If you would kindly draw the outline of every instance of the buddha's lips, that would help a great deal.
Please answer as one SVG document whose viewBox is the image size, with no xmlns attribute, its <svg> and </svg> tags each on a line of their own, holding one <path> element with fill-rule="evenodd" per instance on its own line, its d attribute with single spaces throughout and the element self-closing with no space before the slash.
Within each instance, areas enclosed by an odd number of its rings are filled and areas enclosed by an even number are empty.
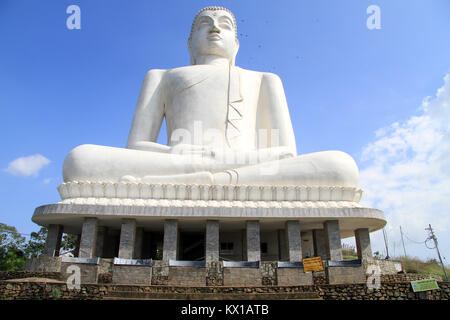
<svg viewBox="0 0 450 320">
<path fill-rule="evenodd" d="M 220 35 L 216 34 L 212 34 L 214 35 L 210 35 L 206 38 L 208 38 L 208 40 L 218 40 L 222 39 Z"/>
</svg>

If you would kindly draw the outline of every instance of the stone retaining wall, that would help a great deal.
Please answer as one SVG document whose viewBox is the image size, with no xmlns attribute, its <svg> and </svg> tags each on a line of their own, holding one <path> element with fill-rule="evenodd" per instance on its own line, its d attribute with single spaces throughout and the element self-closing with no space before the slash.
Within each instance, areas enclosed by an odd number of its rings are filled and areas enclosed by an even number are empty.
<svg viewBox="0 0 450 320">
<path fill-rule="evenodd" d="M 259 268 L 251 268 L 244 267 L 240 268 L 224 268 L 223 274 L 224 276 L 224 280 L 223 282 L 224 286 L 258 286 L 262 285 L 262 275 Z"/>
<path fill-rule="evenodd" d="M 302 268 L 278 268 L 277 272 L 278 276 L 278 285 L 281 286 L 296 285 L 294 286 L 303 285 L 313 285 L 313 273 L 305 273 Z"/>
<path fill-rule="evenodd" d="M 112 282 L 116 284 L 134 284 L 151 285 L 152 268 L 150 266 L 128 265 L 114 265 L 112 275 Z"/>
<path fill-rule="evenodd" d="M 0 280 L 18 279 L 29 278 L 33 278 L 35 277 L 52 279 L 59 280 L 65 280 L 60 272 L 54 272 L 32 271 L 24 271 L 20 270 L 22 271 L 14 271 L 0 272 Z"/>
<path fill-rule="evenodd" d="M 61 273 L 57 279 L 64 280 L 73 273 L 67 273 L 68 266 L 76 266 L 80 268 L 81 274 L 81 283 L 85 284 L 96 283 L 139 284 L 168 285 L 181 285 L 202 286 L 206 285 L 227 286 L 248 286 L 301 285 L 313 284 L 317 285 L 332 284 L 366 283 L 367 277 L 364 273 L 364 267 L 327 267 L 323 272 L 304 273 L 302 268 L 278 268 L 276 262 L 263 261 L 258 268 L 251 268 L 247 267 L 239 268 L 223 267 L 222 262 L 207 263 L 206 267 L 169 267 L 168 261 L 154 260 L 151 266 L 123 265 L 113 265 L 113 259 L 99 259 L 99 264 L 64 262 L 58 257 L 42 257 L 30 261 L 27 266 L 33 271 L 28 271 L 27 275 L 22 276 L 20 272 L 15 275 L 3 275 L 0 271 L 0 279 L 6 279 L 30 277 L 37 277 L 54 278 L 56 274 Z M 431 278 L 442 281 L 441 277 L 416 274 L 397 273 L 399 274 L 381 274 L 381 282 L 397 282 L 410 281 Z M 51 272 L 41 272 L 49 268 Z"/>
<path fill-rule="evenodd" d="M 183 294 L 190 293 L 229 294 L 249 294 L 274 293 L 317 292 L 319 296 L 325 300 L 419 300 L 423 299 L 432 300 L 448 300 L 450 296 L 450 282 L 438 282 L 440 289 L 429 291 L 422 293 L 414 293 L 409 282 L 397 283 L 382 283 L 380 289 L 371 290 L 364 284 L 336 285 L 279 286 L 243 287 L 212 287 L 158 286 L 106 285 L 81 285 L 80 289 L 69 290 L 65 284 L 59 283 L 44 283 L 0 281 L 0 299 L 6 299 L 10 300 L 19 299 L 45 300 L 48 299 L 74 299 L 81 300 L 85 299 L 96 300 L 102 299 L 110 293 L 117 291 L 132 291 L 154 293 L 164 293 Z"/>
<path fill-rule="evenodd" d="M 74 273 L 74 267 L 79 267 L 81 278 L 81 283 L 86 284 L 94 284 L 98 282 L 98 269 L 99 269 L 97 264 L 89 264 L 79 263 L 75 264 L 70 262 L 62 262 L 60 270 L 61 275 L 66 279 Z"/>
<path fill-rule="evenodd" d="M 361 267 L 330 267 L 326 268 L 325 272 L 328 285 L 329 284 L 342 284 L 361 283 L 365 283 L 366 278 L 364 268 L 362 265 Z"/>
<path fill-rule="evenodd" d="M 375 260 L 377 265 L 380 267 L 381 274 L 385 275 L 389 275 L 396 274 L 401 271 L 402 271 L 402 266 L 400 261 L 386 260 Z"/>
<path fill-rule="evenodd" d="M 438 281 L 443 281 L 442 277 L 435 275 L 416 274 L 412 273 L 398 273 L 400 274 L 382 275 L 381 276 L 381 282 L 407 282 L 426 279 L 435 279 Z"/>
<path fill-rule="evenodd" d="M 169 267 L 168 283 L 169 285 L 184 286 L 204 286 L 206 283 L 206 267 Z"/>
</svg>

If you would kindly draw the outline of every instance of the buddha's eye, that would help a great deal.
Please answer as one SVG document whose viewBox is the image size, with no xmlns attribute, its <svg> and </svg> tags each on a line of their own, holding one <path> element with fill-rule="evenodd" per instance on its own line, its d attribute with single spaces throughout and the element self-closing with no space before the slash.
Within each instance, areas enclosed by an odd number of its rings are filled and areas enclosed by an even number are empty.
<svg viewBox="0 0 450 320">
<path fill-rule="evenodd" d="M 198 26 L 201 27 L 201 26 L 205 26 L 209 25 L 209 21 L 205 19 L 203 20 L 201 20 L 198 22 Z"/>
<path fill-rule="evenodd" d="M 221 26 L 222 28 L 230 30 L 231 28 L 231 26 L 227 23 L 222 23 Z"/>
</svg>

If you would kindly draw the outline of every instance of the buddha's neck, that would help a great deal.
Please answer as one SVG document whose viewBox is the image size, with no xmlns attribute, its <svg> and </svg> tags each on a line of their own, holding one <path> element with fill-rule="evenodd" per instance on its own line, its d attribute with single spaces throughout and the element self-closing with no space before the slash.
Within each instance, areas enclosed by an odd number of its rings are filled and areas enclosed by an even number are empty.
<svg viewBox="0 0 450 320">
<path fill-rule="evenodd" d="M 214 55 L 204 55 L 196 57 L 196 64 L 198 65 L 203 64 L 219 66 L 228 66 L 230 65 L 230 61 L 226 58 Z"/>
</svg>

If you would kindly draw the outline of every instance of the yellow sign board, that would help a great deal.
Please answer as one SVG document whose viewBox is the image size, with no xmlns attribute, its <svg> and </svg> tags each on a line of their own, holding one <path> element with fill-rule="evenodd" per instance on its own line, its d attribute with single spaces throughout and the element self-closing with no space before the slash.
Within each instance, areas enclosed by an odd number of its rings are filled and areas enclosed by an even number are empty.
<svg viewBox="0 0 450 320">
<path fill-rule="evenodd" d="M 324 270 L 321 257 L 312 257 L 314 258 L 309 258 L 303 259 L 303 264 L 304 272 L 322 271 Z"/>
</svg>

